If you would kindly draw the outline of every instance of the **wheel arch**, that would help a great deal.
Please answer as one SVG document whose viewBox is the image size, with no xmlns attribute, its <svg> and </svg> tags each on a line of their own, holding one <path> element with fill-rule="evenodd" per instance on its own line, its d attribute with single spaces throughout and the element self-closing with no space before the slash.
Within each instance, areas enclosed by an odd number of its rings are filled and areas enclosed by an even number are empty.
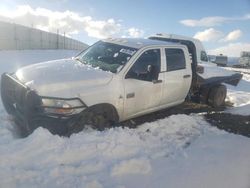
<svg viewBox="0 0 250 188">
<path fill-rule="evenodd" d="M 119 116 L 118 112 L 114 105 L 113 105 L 109 103 L 99 103 L 101 104 L 96 104 L 88 107 L 88 110 L 103 110 L 104 112 L 104 109 L 108 109 L 111 110 L 112 114 L 110 114 L 112 118 L 115 122 L 119 122 L 120 117 Z"/>
</svg>

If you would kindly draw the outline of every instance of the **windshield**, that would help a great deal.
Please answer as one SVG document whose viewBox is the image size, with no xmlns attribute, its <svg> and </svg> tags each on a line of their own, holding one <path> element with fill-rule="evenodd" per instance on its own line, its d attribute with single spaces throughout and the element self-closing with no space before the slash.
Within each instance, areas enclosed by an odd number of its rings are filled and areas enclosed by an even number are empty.
<svg viewBox="0 0 250 188">
<path fill-rule="evenodd" d="M 137 49 L 129 47 L 101 41 L 99 41 L 85 51 L 78 55 L 76 58 L 78 60 L 85 64 L 91 65 L 93 67 L 99 68 L 105 71 L 109 71 L 113 73 L 117 73 L 128 61 L 132 56 L 136 53 Z"/>
</svg>

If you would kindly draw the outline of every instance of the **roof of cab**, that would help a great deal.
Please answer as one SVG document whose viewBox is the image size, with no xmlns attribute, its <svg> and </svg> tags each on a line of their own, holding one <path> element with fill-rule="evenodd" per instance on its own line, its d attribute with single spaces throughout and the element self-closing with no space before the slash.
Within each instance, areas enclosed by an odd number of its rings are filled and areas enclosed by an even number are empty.
<svg viewBox="0 0 250 188">
<path fill-rule="evenodd" d="M 161 33 L 157 33 L 159 34 L 152 35 L 148 38 L 160 38 L 165 39 L 163 38 L 170 39 L 185 40 L 193 42 L 197 49 L 195 50 L 205 51 L 204 47 L 203 46 L 203 45 L 200 40 L 190 37 L 186 36 L 179 35 L 173 34 Z"/>
<path fill-rule="evenodd" d="M 149 46 L 156 45 L 166 45 L 164 46 L 171 45 L 177 45 L 176 43 L 168 42 L 163 41 L 155 40 L 140 38 L 108 38 L 110 39 L 106 39 L 102 40 L 102 41 L 110 43 L 118 44 L 119 45 L 123 45 L 129 47 L 138 49 Z M 180 45 L 179 43 L 178 45 Z"/>
<path fill-rule="evenodd" d="M 200 43 L 200 40 L 199 40 L 195 38 L 186 36 L 173 34 L 163 33 L 158 33 L 154 35 L 152 35 L 148 38 L 153 37 L 166 38 L 175 39 L 186 40 L 191 41 L 195 43 Z"/>
</svg>

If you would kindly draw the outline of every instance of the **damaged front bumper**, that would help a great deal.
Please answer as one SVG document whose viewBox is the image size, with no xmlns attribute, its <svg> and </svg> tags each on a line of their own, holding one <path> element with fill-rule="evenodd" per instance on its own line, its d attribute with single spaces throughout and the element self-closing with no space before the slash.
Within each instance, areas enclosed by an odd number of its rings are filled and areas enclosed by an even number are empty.
<svg viewBox="0 0 250 188">
<path fill-rule="evenodd" d="M 57 98 L 53 97 L 44 97 L 40 96 L 33 90 L 32 90 L 13 76 L 5 73 L 1 77 L 1 96 L 3 104 L 7 112 L 13 116 L 17 125 L 24 129 L 30 135 L 36 128 L 41 127 L 47 128 L 52 134 L 66 135 L 71 128 L 77 123 L 80 117 L 81 111 L 85 109 L 86 105 L 78 98 L 66 99 Z M 70 113 L 65 114 L 61 113 L 52 113 L 55 112 L 64 112 L 66 108 L 55 106 L 43 106 L 43 99 L 50 100 L 55 100 L 60 101 L 64 100 L 66 101 L 75 100 L 79 100 L 81 105 L 74 107 L 67 107 L 67 111 L 71 111 L 76 109 L 77 113 L 70 114 Z"/>
</svg>

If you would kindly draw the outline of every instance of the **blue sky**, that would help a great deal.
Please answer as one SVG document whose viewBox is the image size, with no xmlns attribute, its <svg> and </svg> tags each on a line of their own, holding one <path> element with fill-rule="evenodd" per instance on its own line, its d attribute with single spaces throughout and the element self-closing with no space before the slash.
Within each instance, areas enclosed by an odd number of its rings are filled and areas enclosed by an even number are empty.
<svg viewBox="0 0 250 188">
<path fill-rule="evenodd" d="M 172 33 L 190 36 L 201 40 L 210 53 L 224 53 L 227 55 L 237 55 L 242 50 L 250 50 L 250 0 L 222 0 L 218 1 L 178 0 L 120 0 L 91 0 L 87 1 L 75 0 L 35 0 L 1 0 L 0 7 L 0 20 L 12 22 L 34 27 L 52 32 L 56 32 L 57 27 L 62 34 L 65 31 L 67 35 L 82 41 L 86 43 L 91 44 L 99 39 L 112 36 L 117 37 L 145 37 L 155 33 Z"/>
</svg>

